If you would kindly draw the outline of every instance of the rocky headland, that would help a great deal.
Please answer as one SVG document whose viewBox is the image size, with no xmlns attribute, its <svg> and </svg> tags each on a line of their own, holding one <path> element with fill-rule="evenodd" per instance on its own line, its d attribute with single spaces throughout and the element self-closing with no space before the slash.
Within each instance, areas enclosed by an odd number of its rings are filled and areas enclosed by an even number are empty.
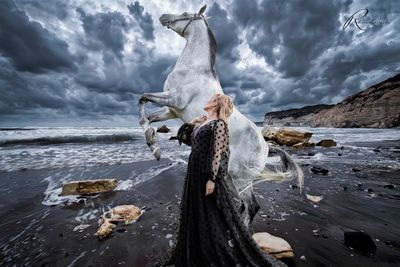
<svg viewBox="0 0 400 267">
<path fill-rule="evenodd" d="M 265 114 L 264 124 L 272 126 L 297 126 L 320 127 L 349 128 L 395 128 L 400 126 L 400 73 L 384 81 L 370 87 L 365 90 L 350 96 L 349 96 L 339 103 L 330 105 L 323 104 L 303 107 L 302 108 L 271 112 Z"/>
</svg>

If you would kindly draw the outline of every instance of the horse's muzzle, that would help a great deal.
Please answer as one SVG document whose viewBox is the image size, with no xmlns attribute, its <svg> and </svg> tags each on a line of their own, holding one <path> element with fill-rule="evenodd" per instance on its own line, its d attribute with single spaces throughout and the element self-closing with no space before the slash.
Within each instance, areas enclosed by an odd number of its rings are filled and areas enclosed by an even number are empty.
<svg viewBox="0 0 400 267">
<path fill-rule="evenodd" d="M 162 26 L 167 26 L 170 22 L 170 16 L 166 14 L 164 14 L 160 16 L 159 20 Z"/>
</svg>

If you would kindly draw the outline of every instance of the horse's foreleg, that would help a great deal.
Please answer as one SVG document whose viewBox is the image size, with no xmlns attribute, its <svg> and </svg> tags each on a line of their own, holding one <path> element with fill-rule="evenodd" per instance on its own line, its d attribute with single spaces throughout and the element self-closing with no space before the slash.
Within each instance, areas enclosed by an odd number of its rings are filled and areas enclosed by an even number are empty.
<svg viewBox="0 0 400 267">
<path fill-rule="evenodd" d="M 140 114 L 139 122 L 144 131 L 147 144 L 150 148 L 153 154 L 157 160 L 160 160 L 161 153 L 160 148 L 157 146 L 155 138 L 156 132 L 155 128 L 150 127 L 150 123 L 156 121 L 161 121 L 176 117 L 169 109 L 168 107 L 163 107 L 157 110 L 152 113 L 147 117 L 145 113 L 145 101 L 139 101 L 139 116 Z"/>
<path fill-rule="evenodd" d="M 167 92 L 147 93 L 143 94 L 139 99 L 139 103 L 144 103 L 148 101 L 160 106 L 164 106 L 178 108 L 178 104 L 176 98 L 172 97 L 169 91 L 165 91 Z"/>
</svg>

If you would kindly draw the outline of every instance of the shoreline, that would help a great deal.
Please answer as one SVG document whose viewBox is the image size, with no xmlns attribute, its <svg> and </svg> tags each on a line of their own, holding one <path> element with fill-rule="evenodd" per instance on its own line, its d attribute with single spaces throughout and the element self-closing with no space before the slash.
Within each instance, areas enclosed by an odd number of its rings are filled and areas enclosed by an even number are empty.
<svg viewBox="0 0 400 267">
<path fill-rule="evenodd" d="M 0 240 L 0 255 L 6 267 L 12 264 L 38 266 L 67 265 L 88 266 L 151 266 L 159 256 L 163 255 L 175 233 L 175 226 L 186 167 L 183 162 L 176 163 L 162 158 L 159 162 L 152 160 L 142 162 L 67 168 L 31 169 L 0 173 L 2 232 Z M 314 148 L 298 149 L 284 148 L 288 153 L 300 159 L 305 176 L 305 187 L 301 196 L 298 188 L 290 188 L 296 181 L 279 184 L 265 182 L 253 187 L 261 208 L 251 225 L 254 232 L 266 231 L 287 240 L 296 254 L 293 259 L 284 261 L 291 266 L 319 266 L 323 265 L 344 266 L 398 266 L 400 262 L 400 233 L 398 204 L 400 200 L 398 170 L 381 165 L 378 159 L 383 158 L 398 161 L 400 154 L 394 150 L 395 140 L 367 143 L 377 149 L 376 158 L 371 154 L 368 160 L 364 159 L 364 151 L 348 147 Z M 42 204 L 48 185 L 46 178 L 51 177 L 53 182 L 70 176 L 75 179 L 116 178 L 126 183 L 149 170 L 163 170 L 154 177 L 134 186 L 127 186 L 128 190 L 120 190 L 102 194 L 92 198 L 82 198 L 76 204 L 47 206 Z M 105 239 L 100 241 L 94 236 L 101 213 L 112 207 L 130 203 L 146 210 L 138 221 L 127 226 L 120 225 Z M 371 236 L 377 247 L 377 254 L 370 256 L 365 256 L 345 246 L 343 240 L 343 232 L 362 230 Z M 328 175 L 316 175 L 309 170 L 313 165 L 329 169 Z M 319 203 L 313 203 L 306 199 L 305 194 L 325 196 Z M 90 224 L 81 232 L 72 230 L 80 224 Z M 394 189 L 384 188 L 388 183 L 394 185 Z M 325 158 L 314 157 L 319 154 L 330 156 Z M 338 151 L 344 155 L 337 157 Z M 299 259 L 303 254 L 306 260 Z"/>
</svg>

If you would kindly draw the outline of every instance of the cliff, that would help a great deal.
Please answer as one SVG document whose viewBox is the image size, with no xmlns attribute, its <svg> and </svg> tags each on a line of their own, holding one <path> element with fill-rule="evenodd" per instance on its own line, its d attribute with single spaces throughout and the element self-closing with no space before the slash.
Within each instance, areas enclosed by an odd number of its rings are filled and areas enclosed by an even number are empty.
<svg viewBox="0 0 400 267">
<path fill-rule="evenodd" d="M 366 128 L 385 128 L 400 127 L 400 73 L 363 91 L 345 98 L 343 101 L 335 105 L 322 105 L 306 106 L 302 108 L 266 113 L 264 123 L 273 126 L 299 126 L 322 127 L 351 128 L 365 127 Z"/>
</svg>

